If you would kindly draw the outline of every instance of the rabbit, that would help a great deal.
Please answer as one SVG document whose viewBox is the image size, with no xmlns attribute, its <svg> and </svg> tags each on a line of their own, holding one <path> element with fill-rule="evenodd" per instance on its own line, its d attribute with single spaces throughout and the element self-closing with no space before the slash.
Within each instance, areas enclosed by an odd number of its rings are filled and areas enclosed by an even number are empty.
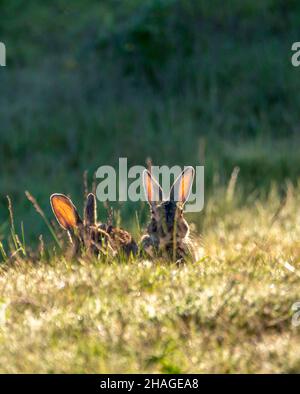
<svg viewBox="0 0 300 394">
<path fill-rule="evenodd" d="M 183 262 L 187 259 L 196 260 L 196 255 L 193 244 L 189 238 L 189 226 L 183 216 L 183 208 L 190 194 L 193 182 L 194 175 L 194 171 L 193 167 L 187 167 L 179 176 L 175 181 L 171 189 L 169 198 L 164 201 L 163 194 L 163 190 L 148 170 L 145 169 L 143 173 L 143 181 L 146 198 L 150 206 L 151 212 L 151 221 L 147 228 L 147 234 L 142 237 L 141 242 L 141 249 L 147 255 L 152 258 L 157 257 L 166 257 L 178 263 Z"/>
<path fill-rule="evenodd" d="M 50 198 L 50 203 L 54 214 L 60 226 L 68 232 L 70 240 L 73 246 L 73 252 L 76 256 L 83 250 L 95 255 L 105 255 L 111 257 L 118 255 L 124 255 L 128 257 L 137 255 L 138 247 L 130 233 L 120 228 L 115 227 L 109 224 L 101 223 L 97 223 L 97 209 L 96 198 L 94 194 L 90 193 L 87 197 L 84 213 L 84 220 L 81 219 L 76 208 L 70 198 L 62 194 L 52 194 Z"/>
</svg>

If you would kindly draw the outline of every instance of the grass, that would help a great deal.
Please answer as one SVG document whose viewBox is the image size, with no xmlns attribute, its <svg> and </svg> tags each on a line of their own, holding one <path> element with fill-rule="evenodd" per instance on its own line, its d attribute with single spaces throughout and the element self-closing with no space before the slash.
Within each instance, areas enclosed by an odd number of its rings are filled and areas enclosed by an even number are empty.
<svg viewBox="0 0 300 394">
<path fill-rule="evenodd" d="M 205 230 L 202 235 L 202 257 L 196 264 L 188 263 L 180 268 L 166 262 L 136 261 L 110 264 L 95 260 L 67 260 L 60 254 L 33 262 L 31 258 L 15 257 L 14 262 L 2 264 L 0 279 L 0 372 L 88 372 L 97 373 L 156 372 L 177 373 L 182 372 L 235 373 L 300 372 L 299 344 L 300 330 L 291 324 L 293 304 L 300 300 L 300 260 L 299 190 L 289 185 L 286 199 L 282 201 L 274 188 L 266 200 L 253 200 L 253 196 L 241 207 L 236 198 L 226 201 L 226 194 L 221 190 L 207 202 L 207 209 L 203 216 Z"/>
<path fill-rule="evenodd" d="M 300 372 L 299 329 L 291 326 L 292 305 L 299 300 L 300 215 L 299 70 L 291 65 L 291 44 L 299 39 L 299 3 L 295 0 L 233 1 L 147 0 L 109 0 L 102 4 L 95 0 L 79 1 L 56 0 L 40 3 L 30 0 L 0 1 L 0 39 L 7 47 L 7 66 L 0 69 L 0 372 Z M 196 241 L 203 244 L 202 257 L 197 263 L 178 268 L 166 262 L 138 261 L 108 264 L 95 260 L 67 260 L 52 234 L 49 196 L 55 192 L 69 193 L 80 210 L 82 206 L 82 179 L 84 171 L 88 170 L 88 184 L 92 184 L 92 175 L 101 164 L 117 166 L 119 157 L 128 157 L 128 165 L 144 165 L 149 156 L 155 165 L 205 165 L 205 210 L 188 216 Z M 145 204 L 113 204 L 116 218 L 138 238 L 148 219 L 148 208 Z M 99 203 L 99 217 L 106 221 L 107 210 Z M 24 194 L 27 189 L 34 195 L 34 207 Z M 44 221 L 37 215 L 36 208 L 44 214 Z M 11 209 L 7 209 L 7 194 Z"/>
<path fill-rule="evenodd" d="M 208 5 L 206 1 L 166 0 L 122 2 L 111 0 L 100 6 L 98 1 L 89 0 L 84 7 L 81 1 L 55 1 L 38 4 L 33 1 L 0 2 L 0 10 L 3 21 L 0 27 L 1 40 L 7 45 L 7 68 L 0 68 L 0 117 L 1 121 L 0 144 L 1 170 L 0 195 L 0 237 L 6 237 L 9 232 L 9 220 L 6 208 L 6 195 L 10 196 L 14 204 L 17 228 L 23 220 L 28 241 L 35 243 L 41 233 L 46 234 L 48 230 L 42 221 L 37 221 L 34 211 L 23 194 L 25 190 L 31 191 L 50 218 L 49 196 L 54 192 L 70 193 L 75 201 L 81 201 L 83 171 L 89 170 L 90 179 L 100 165 L 117 165 L 119 157 L 128 157 L 128 165 L 144 165 L 148 156 L 158 165 L 205 165 L 206 191 L 212 190 L 213 179 L 218 175 L 223 186 L 237 164 L 241 169 L 241 180 L 247 192 L 257 190 L 264 193 L 272 182 L 284 183 L 287 178 L 296 183 L 299 177 L 299 70 L 290 64 L 291 43 L 298 40 L 299 4 L 295 1 L 286 2 L 270 0 L 253 6 L 252 1 L 232 1 L 228 5 L 216 0 Z M 120 207 L 123 222 L 130 227 L 134 224 L 135 211 L 144 207 L 130 203 Z"/>
</svg>

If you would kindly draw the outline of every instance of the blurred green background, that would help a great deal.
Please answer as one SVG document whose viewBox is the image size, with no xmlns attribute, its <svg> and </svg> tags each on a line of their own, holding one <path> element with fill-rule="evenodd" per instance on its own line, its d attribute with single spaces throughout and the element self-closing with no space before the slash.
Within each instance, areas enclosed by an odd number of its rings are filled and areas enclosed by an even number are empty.
<svg viewBox="0 0 300 394">
<path fill-rule="evenodd" d="M 207 199 L 214 192 L 216 185 L 226 185 L 235 166 L 241 167 L 237 186 L 243 194 L 251 193 L 266 194 L 273 182 L 284 191 L 287 178 L 296 183 L 300 173 L 299 119 L 300 97 L 300 70 L 291 65 L 291 44 L 300 40 L 300 2 L 295 0 L 232 1 L 152 0 L 111 0 L 103 1 L 55 0 L 39 2 L 31 0 L 0 0 L 0 40 L 7 45 L 7 67 L 0 67 L 0 233 L 3 238 L 9 230 L 6 194 L 12 198 L 17 222 L 24 221 L 26 235 L 32 240 L 47 232 L 46 227 L 24 195 L 25 190 L 32 192 L 50 219 L 49 195 L 54 192 L 68 193 L 82 208 L 83 172 L 88 169 L 90 183 L 94 172 L 101 164 L 117 165 L 119 157 L 128 157 L 129 165 L 144 165 L 149 156 L 156 165 L 205 165 Z M 146 207 L 129 203 L 119 207 L 124 225 L 133 225 L 137 210 L 143 224 L 146 218 Z M 101 218 L 105 218 L 105 210 L 100 206 Z"/>
</svg>

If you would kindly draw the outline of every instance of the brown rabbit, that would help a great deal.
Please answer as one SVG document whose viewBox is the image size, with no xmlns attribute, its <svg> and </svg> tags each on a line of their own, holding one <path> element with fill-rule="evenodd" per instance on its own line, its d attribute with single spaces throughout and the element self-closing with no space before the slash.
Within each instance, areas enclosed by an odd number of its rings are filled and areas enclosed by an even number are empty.
<svg viewBox="0 0 300 394">
<path fill-rule="evenodd" d="M 143 178 L 145 193 L 151 209 L 151 221 L 147 228 L 147 235 L 142 236 L 141 245 L 141 249 L 145 251 L 150 257 L 166 257 L 174 261 L 182 262 L 188 258 L 195 261 L 195 254 L 193 245 L 189 238 L 189 226 L 183 216 L 183 207 L 189 196 L 194 178 L 194 169 L 191 167 L 187 167 L 174 182 L 170 192 L 170 196 L 168 200 L 163 200 L 163 192 L 160 186 L 147 169 L 143 172 Z"/>
<path fill-rule="evenodd" d="M 91 253 L 97 255 L 101 254 L 112 257 L 123 254 L 127 256 L 136 255 L 138 251 L 137 245 L 130 233 L 122 229 L 103 223 L 101 224 L 97 223 L 97 208 L 95 195 L 91 192 L 87 197 L 84 213 L 84 220 L 81 219 L 76 208 L 70 198 L 62 194 L 53 194 L 50 198 L 51 207 L 58 222 L 62 228 L 68 232 L 73 248 L 75 254 L 79 254 L 83 249 Z"/>
</svg>

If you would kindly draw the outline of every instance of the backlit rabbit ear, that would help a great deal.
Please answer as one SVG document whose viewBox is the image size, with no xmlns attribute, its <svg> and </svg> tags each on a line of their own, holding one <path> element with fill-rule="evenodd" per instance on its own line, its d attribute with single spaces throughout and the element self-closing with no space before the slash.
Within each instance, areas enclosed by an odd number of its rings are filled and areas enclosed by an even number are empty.
<svg viewBox="0 0 300 394">
<path fill-rule="evenodd" d="M 70 199 L 66 196 L 62 194 L 53 194 L 50 198 L 51 207 L 58 222 L 63 229 L 68 230 L 72 230 L 78 227 L 82 222 L 76 209 L 74 205 Z"/>
<path fill-rule="evenodd" d="M 182 203 L 183 204 L 185 204 L 189 197 L 192 187 L 194 175 L 195 172 L 193 167 L 187 167 L 179 176 L 175 181 L 171 189 L 170 194 L 170 200 L 173 201 L 178 201 Z"/>
<path fill-rule="evenodd" d="M 163 200 L 163 192 L 160 186 L 156 180 L 154 179 L 149 171 L 145 169 L 143 173 L 143 181 L 146 198 L 150 205 L 152 205 Z"/>
<path fill-rule="evenodd" d="M 87 200 L 85 210 L 85 224 L 90 226 L 92 225 L 96 225 L 97 221 L 97 207 L 96 198 L 94 194 L 92 193 L 90 193 L 87 198 Z"/>
</svg>

